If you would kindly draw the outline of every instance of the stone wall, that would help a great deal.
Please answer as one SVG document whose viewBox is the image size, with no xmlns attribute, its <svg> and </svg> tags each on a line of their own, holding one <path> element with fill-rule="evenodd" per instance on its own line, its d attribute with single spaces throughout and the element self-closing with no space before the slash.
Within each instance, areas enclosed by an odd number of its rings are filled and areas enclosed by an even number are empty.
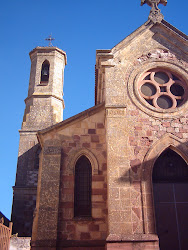
<svg viewBox="0 0 188 250">
<path fill-rule="evenodd" d="M 170 147 L 182 156 L 185 161 L 188 161 L 187 148 L 188 129 L 187 131 L 188 106 L 187 102 L 183 105 L 171 111 L 165 110 L 157 110 L 141 98 L 138 89 L 138 82 L 142 74 L 150 69 L 167 69 L 183 79 L 187 83 L 187 59 L 183 57 L 182 49 L 186 46 L 184 40 L 171 34 L 171 44 L 168 43 L 169 38 L 168 33 L 162 25 L 151 26 L 147 28 L 143 26 L 117 45 L 110 51 L 99 51 L 97 58 L 97 67 L 103 76 L 98 78 L 98 86 L 105 85 L 106 127 L 107 149 L 107 172 L 108 180 L 107 184 L 108 192 L 108 222 L 109 234 L 107 238 L 107 242 L 114 242 L 125 241 L 131 247 L 137 234 L 142 235 L 148 234 L 148 240 L 140 239 L 141 242 L 145 241 L 144 245 L 152 241 L 153 247 L 158 249 L 158 241 L 157 237 L 152 238 L 152 235 L 156 234 L 152 187 L 152 168 L 156 159 L 166 148 Z M 108 244 L 108 249 L 114 249 L 112 245 Z"/>
<path fill-rule="evenodd" d="M 106 160 L 106 147 L 105 124 L 104 109 L 98 112 L 83 119 L 75 119 L 67 126 L 61 126 L 57 129 L 52 130 L 46 135 L 40 137 L 45 148 L 61 145 L 61 154 L 60 187 L 59 199 L 57 239 L 59 246 L 77 244 L 80 240 L 86 242 L 99 241 L 99 247 L 105 245 L 105 241 L 107 234 L 107 216 L 108 212 L 106 203 L 107 199 L 107 178 L 106 173 L 107 169 Z M 79 218 L 74 218 L 74 170 L 76 162 L 83 155 L 85 155 L 91 163 L 92 169 L 92 217 L 87 219 Z M 40 216 L 40 211 L 37 220 L 39 224 L 35 227 L 36 223 L 34 223 L 33 236 L 40 229 L 40 240 L 47 240 L 43 229 L 41 228 L 43 223 L 44 214 Z M 39 235 L 31 239 L 36 242 L 32 245 L 40 244 L 39 239 Z M 36 207 L 39 212 L 42 206 L 42 198 L 37 198 L 40 204 Z M 44 166 L 41 166 L 41 176 L 44 176 L 45 168 L 43 171 Z M 45 165 L 47 168 L 47 159 L 43 154 L 43 163 L 45 160 Z M 41 190 L 38 191 L 42 196 L 42 184 L 43 180 L 41 178 Z M 48 194 L 49 196 L 51 191 L 47 189 Z M 45 221 L 44 224 L 49 223 Z"/>
<path fill-rule="evenodd" d="M 107 196 L 106 173 L 107 168 L 106 163 L 106 144 L 105 135 L 104 112 L 104 111 L 76 123 L 67 129 L 63 130 L 59 133 L 62 142 L 63 160 L 62 165 L 60 206 L 59 211 L 59 240 L 105 240 L 107 235 L 107 206 L 106 202 Z M 92 218 L 92 220 L 74 219 L 74 168 L 77 160 L 82 154 L 89 158 L 96 158 L 96 166 L 92 166 Z"/>
</svg>

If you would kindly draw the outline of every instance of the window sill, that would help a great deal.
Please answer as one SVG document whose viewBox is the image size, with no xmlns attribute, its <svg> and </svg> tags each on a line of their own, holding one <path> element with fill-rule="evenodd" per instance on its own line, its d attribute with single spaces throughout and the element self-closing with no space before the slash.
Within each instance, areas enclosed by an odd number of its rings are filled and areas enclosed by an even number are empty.
<svg viewBox="0 0 188 250">
<path fill-rule="evenodd" d="M 48 81 L 46 82 L 40 82 L 39 86 L 44 86 L 48 85 Z"/>
<path fill-rule="evenodd" d="M 94 219 L 91 217 L 73 217 L 73 220 L 76 221 L 91 221 Z"/>
</svg>

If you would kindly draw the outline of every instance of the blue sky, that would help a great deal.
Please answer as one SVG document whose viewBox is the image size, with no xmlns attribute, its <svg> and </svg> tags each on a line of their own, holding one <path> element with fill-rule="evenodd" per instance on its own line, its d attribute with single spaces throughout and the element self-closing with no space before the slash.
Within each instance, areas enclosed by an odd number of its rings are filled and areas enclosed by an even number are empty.
<svg viewBox="0 0 188 250">
<path fill-rule="evenodd" d="M 52 44 L 67 52 L 68 63 L 65 69 L 64 90 L 64 98 L 65 102 L 64 119 L 76 114 L 94 105 L 94 75 L 96 49 L 110 49 L 145 22 L 148 17 L 150 8 L 146 5 L 140 7 L 140 0 L 129 1 L 125 0 L 47 0 L 10 0 L 0 2 L 0 14 L 1 34 L 0 45 L 1 49 L 0 64 L 1 73 L 0 77 L 1 95 L 0 101 L 1 113 L 1 133 L 0 156 L 1 165 L 0 180 L 0 211 L 10 218 L 12 202 L 12 187 L 15 181 L 16 170 L 19 139 L 19 135 L 18 131 L 21 127 L 22 120 L 25 106 L 24 100 L 27 96 L 30 70 L 30 65 L 29 52 L 37 46 L 48 46 L 44 39 L 51 33 L 56 40 Z M 169 0 L 166 7 L 159 5 L 167 21 L 186 34 L 188 33 L 187 20 L 187 14 L 188 4 L 187 0 L 181 0 L 180 3 L 176 0 Z"/>
</svg>

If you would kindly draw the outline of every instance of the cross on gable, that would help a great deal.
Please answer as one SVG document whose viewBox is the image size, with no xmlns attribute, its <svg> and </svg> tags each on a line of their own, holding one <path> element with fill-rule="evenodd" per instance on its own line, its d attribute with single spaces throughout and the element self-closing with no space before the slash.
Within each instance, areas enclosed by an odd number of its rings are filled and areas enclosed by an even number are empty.
<svg viewBox="0 0 188 250">
<path fill-rule="evenodd" d="M 160 22 L 162 21 L 164 17 L 161 13 L 160 9 L 158 7 L 159 4 L 163 4 L 165 7 L 167 3 L 167 0 L 141 0 L 141 6 L 145 4 L 145 3 L 148 4 L 151 8 L 151 10 L 149 15 L 149 19 L 155 23 Z"/>
</svg>

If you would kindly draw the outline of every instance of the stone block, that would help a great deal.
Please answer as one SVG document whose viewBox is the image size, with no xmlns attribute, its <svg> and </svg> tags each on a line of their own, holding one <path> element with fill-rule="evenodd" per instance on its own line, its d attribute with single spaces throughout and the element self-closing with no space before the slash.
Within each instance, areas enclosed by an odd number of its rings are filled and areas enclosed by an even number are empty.
<svg viewBox="0 0 188 250">
<path fill-rule="evenodd" d="M 92 217 L 95 218 L 101 218 L 102 216 L 102 209 L 100 208 L 92 208 Z"/>
<path fill-rule="evenodd" d="M 89 226 L 89 231 L 99 231 L 99 225 L 91 224 Z"/>
<path fill-rule="evenodd" d="M 96 129 L 88 129 L 88 134 L 96 134 Z"/>
<path fill-rule="evenodd" d="M 100 142 L 99 137 L 99 135 L 91 135 L 91 142 L 99 143 Z"/>
<path fill-rule="evenodd" d="M 76 230 L 81 233 L 82 232 L 89 232 L 89 229 L 87 224 L 77 224 L 76 226 Z"/>
<path fill-rule="evenodd" d="M 91 238 L 91 237 L 90 233 L 83 233 L 83 231 L 80 235 L 80 239 L 83 240 L 90 240 Z"/>
</svg>

